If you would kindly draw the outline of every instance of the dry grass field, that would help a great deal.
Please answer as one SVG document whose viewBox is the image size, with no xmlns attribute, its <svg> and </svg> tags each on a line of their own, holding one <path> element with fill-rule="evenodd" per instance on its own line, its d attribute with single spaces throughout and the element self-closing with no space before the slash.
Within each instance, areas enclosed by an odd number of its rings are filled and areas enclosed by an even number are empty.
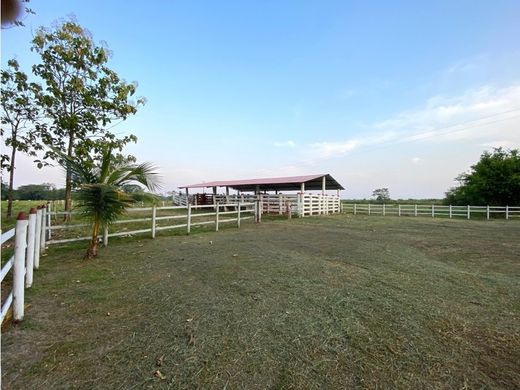
<svg viewBox="0 0 520 390">
<path fill-rule="evenodd" d="M 441 389 L 485 388 L 490 389 L 520 389 L 520 223 L 511 221 L 461 221 L 424 218 L 366 217 L 336 216 L 286 220 L 267 220 L 260 224 L 183 236 L 112 240 L 95 261 L 82 261 L 85 243 L 51 247 L 35 277 L 35 286 L 26 292 L 29 305 L 24 322 L 6 328 L 2 336 L 2 386 L 6 389 L 92 388 L 257 389 L 388 388 Z"/>
</svg>

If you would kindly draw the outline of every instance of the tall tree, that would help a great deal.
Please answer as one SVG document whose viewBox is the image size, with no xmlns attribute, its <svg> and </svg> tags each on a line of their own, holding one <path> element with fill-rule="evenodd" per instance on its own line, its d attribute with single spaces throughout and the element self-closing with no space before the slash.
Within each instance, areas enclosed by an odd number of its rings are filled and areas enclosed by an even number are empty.
<svg viewBox="0 0 520 390">
<path fill-rule="evenodd" d="M 387 188 L 381 188 L 379 189 L 375 189 L 373 192 L 372 197 L 374 197 L 377 202 L 383 203 L 390 200 L 390 196 L 389 189 Z"/>
<path fill-rule="evenodd" d="M 36 141 L 38 138 L 34 127 L 34 123 L 38 118 L 39 110 L 34 100 L 34 96 L 41 91 L 40 86 L 34 83 L 29 83 L 27 76 L 24 72 L 20 70 L 19 63 L 14 59 L 9 60 L 6 68 L 1 71 L 1 134 L 4 139 L 5 144 L 10 150 L 10 154 L 2 154 L 0 163 L 2 169 L 7 169 L 9 176 L 7 195 L 8 204 L 6 213 L 7 217 L 11 217 L 12 212 L 13 190 L 17 152 L 21 152 L 31 156 L 36 156 L 36 151 L 42 149 L 41 143 Z"/>
<path fill-rule="evenodd" d="M 125 211 L 135 200 L 131 194 L 123 192 L 123 188 L 133 184 L 140 184 L 152 191 L 158 188 L 158 177 L 153 166 L 149 163 L 137 164 L 128 162 L 128 160 L 117 162 L 112 153 L 111 147 L 102 152 L 102 157 L 96 164 L 87 166 L 82 161 L 59 152 L 62 159 L 62 163 L 70 173 L 76 188 L 76 198 L 78 202 L 78 209 L 92 221 L 92 231 L 91 240 L 85 258 L 92 258 L 98 255 L 98 237 L 102 227 L 107 226 L 123 215 Z"/>
<path fill-rule="evenodd" d="M 48 118 L 46 122 L 40 123 L 39 127 L 45 144 L 54 147 L 49 149 L 44 158 L 51 158 L 59 161 L 61 157 L 55 152 L 55 148 L 64 153 L 70 158 L 74 157 L 91 167 L 95 165 L 96 159 L 100 159 L 103 151 L 108 147 L 116 151 L 121 151 L 124 145 L 137 139 L 133 134 L 119 138 L 110 131 L 114 121 L 119 122 L 136 113 L 138 105 L 144 103 L 144 99 L 138 99 L 134 102 L 129 101 L 136 91 L 136 84 L 123 82 L 117 74 L 107 66 L 109 52 L 106 47 L 95 44 L 89 32 L 74 21 L 70 20 L 57 24 L 53 29 L 39 28 L 32 42 L 32 50 L 40 55 L 42 62 L 33 66 L 33 73 L 44 81 L 45 88 L 37 97 Z M 65 207 L 67 211 L 71 209 L 72 172 L 67 168 L 65 187 L 66 192 Z"/>
<path fill-rule="evenodd" d="M 520 205 L 520 152 L 517 148 L 509 151 L 499 148 L 494 148 L 493 152 L 484 152 L 481 156 L 479 161 L 475 165 L 471 166 L 471 170 L 458 176 L 456 180 L 461 184 L 458 187 L 452 188 L 446 193 L 445 203 L 459 205 L 515 205 Z"/>
</svg>

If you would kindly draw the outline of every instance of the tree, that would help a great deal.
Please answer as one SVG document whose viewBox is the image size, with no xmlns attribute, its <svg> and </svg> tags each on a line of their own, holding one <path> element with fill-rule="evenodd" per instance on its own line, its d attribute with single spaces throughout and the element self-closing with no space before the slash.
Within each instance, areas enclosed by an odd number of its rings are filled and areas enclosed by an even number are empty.
<svg viewBox="0 0 520 390">
<path fill-rule="evenodd" d="M 55 152 L 56 148 L 70 158 L 75 157 L 90 167 L 94 167 L 107 147 L 115 151 L 120 151 L 130 141 L 136 142 L 137 138 L 133 134 L 120 138 L 110 131 L 114 121 L 119 122 L 136 113 L 138 105 L 143 104 L 145 99 L 139 99 L 134 103 L 129 100 L 136 90 L 136 84 L 126 83 L 114 71 L 107 67 L 109 52 L 107 48 L 95 44 L 89 32 L 73 21 L 66 21 L 59 24 L 53 29 L 39 28 L 32 42 L 32 50 L 40 55 L 41 63 L 33 66 L 33 73 L 44 81 L 45 87 L 38 96 L 38 100 L 48 117 L 48 121 L 40 123 L 38 127 L 46 145 L 52 146 L 43 158 L 51 158 L 60 161 L 60 154 Z M 66 194 L 64 207 L 67 211 L 71 209 L 72 172 L 67 169 L 65 185 Z"/>
<path fill-rule="evenodd" d="M 2 154 L 0 163 L 2 169 L 6 168 L 9 173 L 9 180 L 7 194 L 8 205 L 7 206 L 7 217 L 11 217 L 12 211 L 13 191 L 16 157 L 17 152 L 21 152 L 31 156 L 36 156 L 36 151 L 42 149 L 41 143 L 36 141 L 38 138 L 34 127 L 34 123 L 37 119 L 39 114 L 39 110 L 34 100 L 34 96 L 41 91 L 41 87 L 35 83 L 29 83 L 26 74 L 20 70 L 19 64 L 14 58 L 8 61 L 7 68 L 1 71 L 1 135 L 6 137 L 4 140 L 6 146 L 11 149 L 10 154 Z"/>
<path fill-rule="evenodd" d="M 377 202 L 383 203 L 390 200 L 390 194 L 388 188 L 382 188 L 378 189 L 375 189 L 373 192 L 372 197 L 374 197 Z"/>
<path fill-rule="evenodd" d="M 114 163 L 115 159 L 111 148 L 107 148 L 102 155 L 100 160 L 95 165 L 86 165 L 76 157 L 71 157 L 59 151 L 54 150 L 60 157 L 65 168 L 71 172 L 71 177 L 76 189 L 75 192 L 78 203 L 77 209 L 92 221 L 92 232 L 90 244 L 85 257 L 90 259 L 96 257 L 98 253 L 98 238 L 101 228 L 106 227 L 120 217 L 131 204 L 136 201 L 130 195 L 121 190 L 125 185 L 140 184 L 150 190 L 155 190 L 158 186 L 158 177 L 153 166 L 149 163 L 138 164 L 125 162 L 121 163 Z"/>
<path fill-rule="evenodd" d="M 445 203 L 457 205 L 520 205 L 520 151 L 517 149 L 507 151 L 501 148 L 494 148 L 492 152 L 484 152 L 477 163 L 471 167 L 470 172 L 464 173 L 458 176 L 456 180 L 460 183 L 458 187 L 452 188 L 446 193 Z"/>
</svg>

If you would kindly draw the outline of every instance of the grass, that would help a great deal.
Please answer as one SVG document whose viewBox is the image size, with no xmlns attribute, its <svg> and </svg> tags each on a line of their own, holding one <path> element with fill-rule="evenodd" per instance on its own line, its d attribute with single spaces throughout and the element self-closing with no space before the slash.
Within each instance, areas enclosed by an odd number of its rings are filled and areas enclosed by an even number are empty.
<svg viewBox="0 0 520 390">
<path fill-rule="evenodd" d="M 35 277 L 35 286 L 26 292 L 30 303 L 25 320 L 2 334 L 2 378 L 4 388 L 245 388 L 308 389 L 322 388 L 520 388 L 520 224 L 512 221 L 459 221 L 422 218 L 366 217 L 338 216 L 285 220 L 270 220 L 220 232 L 132 241 L 114 239 L 95 261 L 83 262 L 84 243 L 76 243 L 65 248 L 51 247 Z"/>
</svg>

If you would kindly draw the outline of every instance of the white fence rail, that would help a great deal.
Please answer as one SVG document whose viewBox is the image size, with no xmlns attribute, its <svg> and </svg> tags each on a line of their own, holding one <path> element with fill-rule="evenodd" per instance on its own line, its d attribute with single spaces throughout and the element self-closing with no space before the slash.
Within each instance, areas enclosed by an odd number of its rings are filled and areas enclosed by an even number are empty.
<svg viewBox="0 0 520 390">
<path fill-rule="evenodd" d="M 19 213 L 15 228 L 1 234 L 1 243 L 2 247 L 14 240 L 14 253 L 1 268 L 0 275 L 0 280 L 2 284 L 7 282 L 6 277 L 12 270 L 12 276 L 11 289 L 3 301 L 1 306 L 0 323 L 3 323 L 11 307 L 14 321 L 21 321 L 24 316 L 24 298 L 25 288 L 31 287 L 33 283 L 33 270 L 39 268 L 40 253 L 45 250 L 46 242 L 46 234 L 47 208 L 43 206 L 36 209 L 31 209 L 28 218 L 25 213 Z"/>
<path fill-rule="evenodd" d="M 380 215 L 385 216 L 389 215 L 400 216 L 424 216 L 450 218 L 459 218 L 472 219 L 470 218 L 490 219 L 503 218 L 507 220 L 512 219 L 520 219 L 520 207 L 514 206 L 473 206 L 469 205 L 465 206 L 423 205 L 414 204 L 410 205 L 392 204 L 366 204 L 346 203 L 342 205 L 345 213 L 372 215 Z"/>
<path fill-rule="evenodd" d="M 258 203 L 249 202 L 245 203 L 231 203 L 211 205 L 199 205 L 155 207 L 127 209 L 129 214 L 140 214 L 138 218 L 129 218 L 116 221 L 109 230 L 105 229 L 103 233 L 103 243 L 107 246 L 109 237 L 128 236 L 149 233 L 153 239 L 158 231 L 178 229 L 185 229 L 189 235 L 193 226 L 214 225 L 215 231 L 219 231 L 219 226 L 224 223 L 235 223 L 239 228 L 242 221 L 255 218 L 257 221 L 259 217 L 258 208 Z M 50 244 L 65 243 L 92 239 L 90 235 L 63 238 L 64 232 L 91 226 L 84 223 L 68 223 L 62 225 L 48 226 L 48 230 L 52 232 L 52 236 L 58 236 L 46 242 Z M 117 227 L 131 223 L 134 230 L 122 230 Z"/>
</svg>

